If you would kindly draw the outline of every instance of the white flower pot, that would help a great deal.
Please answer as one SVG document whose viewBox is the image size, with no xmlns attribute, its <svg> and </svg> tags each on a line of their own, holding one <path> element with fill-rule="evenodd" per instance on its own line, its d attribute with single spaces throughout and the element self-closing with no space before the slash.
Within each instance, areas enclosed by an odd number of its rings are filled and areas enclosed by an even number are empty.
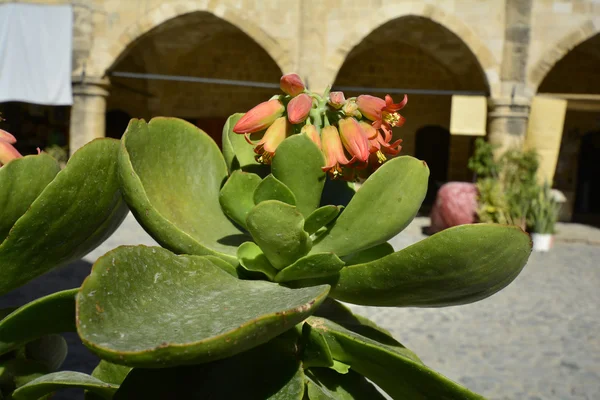
<svg viewBox="0 0 600 400">
<path fill-rule="evenodd" d="M 533 251 L 544 252 L 549 251 L 552 246 L 553 242 L 554 236 L 553 234 L 548 234 L 532 233 L 531 236 L 533 243 Z"/>
</svg>

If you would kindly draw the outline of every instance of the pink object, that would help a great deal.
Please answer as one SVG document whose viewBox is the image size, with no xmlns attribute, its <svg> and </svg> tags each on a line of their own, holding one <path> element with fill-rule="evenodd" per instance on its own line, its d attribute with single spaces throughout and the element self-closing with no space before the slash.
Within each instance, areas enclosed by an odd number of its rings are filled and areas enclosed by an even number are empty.
<svg viewBox="0 0 600 400">
<path fill-rule="evenodd" d="M 474 223 L 476 219 L 477 203 L 477 190 L 475 184 L 463 182 L 450 182 L 443 185 L 439 190 L 432 210 L 430 215 L 431 221 L 430 233 L 432 234 L 454 226 Z"/>
</svg>

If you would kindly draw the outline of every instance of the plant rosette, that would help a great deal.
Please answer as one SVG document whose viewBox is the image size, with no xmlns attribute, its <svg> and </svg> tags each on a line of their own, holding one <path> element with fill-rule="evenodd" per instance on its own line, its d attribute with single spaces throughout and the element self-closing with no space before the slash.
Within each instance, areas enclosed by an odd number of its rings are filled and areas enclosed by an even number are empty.
<svg viewBox="0 0 600 400">
<path fill-rule="evenodd" d="M 122 246 L 100 257 L 76 297 L 76 329 L 83 343 L 103 360 L 91 376 L 44 375 L 15 390 L 14 399 L 36 398 L 62 387 L 83 387 L 92 398 L 137 399 L 183 398 L 188 399 L 383 399 L 372 382 L 395 399 L 479 399 L 483 398 L 430 369 L 418 357 L 374 323 L 349 311 L 339 301 L 370 306 L 395 307 L 439 307 L 466 304 L 488 297 L 510 284 L 525 266 L 531 250 L 530 237 L 517 227 L 486 224 L 464 225 L 450 228 L 397 252 L 387 241 L 402 231 L 416 215 L 426 193 L 429 173 L 426 163 L 409 156 L 393 157 L 400 149 L 390 131 L 404 122 L 398 111 L 406 104 L 366 96 L 347 99 L 339 92 L 316 94 L 307 90 L 295 73 L 282 77 L 283 93 L 245 113 L 230 116 L 223 130 L 223 153 L 209 136 L 188 122 L 173 118 L 131 121 L 122 139 L 117 161 L 122 195 L 138 221 L 162 247 Z M 357 192 L 351 180 L 365 180 Z"/>
</svg>

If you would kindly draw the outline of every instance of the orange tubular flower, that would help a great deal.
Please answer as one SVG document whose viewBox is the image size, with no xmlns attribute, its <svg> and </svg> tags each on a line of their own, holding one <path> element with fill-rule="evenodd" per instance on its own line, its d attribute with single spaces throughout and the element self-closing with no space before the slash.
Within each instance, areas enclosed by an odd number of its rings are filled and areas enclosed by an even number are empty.
<svg viewBox="0 0 600 400">
<path fill-rule="evenodd" d="M 383 123 L 391 127 L 401 127 L 404 123 L 405 119 L 397 112 L 405 106 L 407 102 L 407 98 L 406 94 L 400 103 L 393 103 L 393 98 L 389 95 L 385 95 L 385 100 L 369 95 L 362 95 L 357 98 L 358 108 L 362 115 L 372 121 L 375 129 L 379 129 Z"/>
<path fill-rule="evenodd" d="M 7 141 L 0 139 L 0 166 L 6 164 L 12 160 L 17 158 L 21 158 L 22 156 L 12 145 L 12 144 Z"/>
<path fill-rule="evenodd" d="M 302 122 L 306 120 L 312 107 L 312 98 L 307 94 L 303 93 L 295 97 L 288 103 L 287 108 L 288 118 L 289 122 L 293 124 L 297 124 Z"/>
<path fill-rule="evenodd" d="M 332 106 L 333 108 L 338 109 L 339 109 L 345 104 L 346 100 L 343 92 L 330 92 L 328 104 Z"/>
<path fill-rule="evenodd" d="M 355 159 L 362 162 L 367 162 L 369 155 L 369 140 L 366 133 L 363 130 L 356 119 L 348 117 L 338 121 L 342 143 L 351 156 Z"/>
<path fill-rule="evenodd" d="M 9 143 L 10 144 L 14 144 L 16 143 L 16 139 L 13 135 L 8 132 L 4 130 L 0 129 L 0 140 L 4 140 L 4 141 Z"/>
<path fill-rule="evenodd" d="M 285 110 L 284 106 L 278 99 L 274 99 L 259 104 L 246 113 L 236 124 L 233 129 L 234 132 L 240 134 L 252 133 L 260 131 L 270 126 L 276 120 L 282 116 Z"/>
<path fill-rule="evenodd" d="M 325 165 L 322 170 L 329 173 L 334 179 L 341 177 L 342 173 L 341 165 L 346 165 L 350 163 L 354 160 L 348 160 L 344 152 L 339 133 L 336 127 L 327 125 L 323 128 L 321 133 L 322 151 L 325 157 L 326 161 Z"/>
<path fill-rule="evenodd" d="M 319 149 L 321 149 L 321 141 L 320 136 L 315 126 L 311 124 L 302 127 L 301 132 L 301 133 L 305 134 L 316 144 Z"/>
<path fill-rule="evenodd" d="M 263 164 L 270 164 L 278 146 L 290 133 L 291 129 L 286 117 L 280 117 L 271 124 L 260 141 L 256 143 L 254 151 L 257 155 L 256 160 Z M 246 139 L 249 143 L 254 145 L 250 139 L 249 134 L 245 134 Z"/>
<path fill-rule="evenodd" d="M 293 97 L 297 96 L 305 90 L 305 87 L 301 79 L 298 75 L 294 73 L 290 73 L 282 76 L 280 80 L 280 87 L 282 91 L 289 95 Z"/>
</svg>

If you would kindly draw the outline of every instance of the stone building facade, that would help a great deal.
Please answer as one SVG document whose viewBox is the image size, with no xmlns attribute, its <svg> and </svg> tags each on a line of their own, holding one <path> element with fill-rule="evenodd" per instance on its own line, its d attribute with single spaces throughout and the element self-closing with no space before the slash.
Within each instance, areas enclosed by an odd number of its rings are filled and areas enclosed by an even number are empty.
<svg viewBox="0 0 600 400">
<path fill-rule="evenodd" d="M 488 138 L 504 148 L 523 145 L 532 98 L 539 93 L 555 93 L 570 99 L 555 181 L 570 199 L 575 199 L 582 173 L 579 158 L 583 142 L 594 148 L 593 133 L 600 129 L 600 0 L 165 0 L 72 0 L 75 13 L 73 67 L 74 102 L 70 116 L 70 145 L 72 151 L 95 137 L 117 134 L 128 117 L 176 116 L 194 121 L 218 140 L 220 126 L 229 114 L 243 111 L 271 96 L 273 89 L 149 79 L 134 79 L 114 76 L 118 72 L 201 77 L 277 83 L 281 73 L 298 72 L 312 89 L 324 89 L 327 85 L 421 90 L 411 95 L 404 113 L 408 123 L 395 134 L 404 139 L 404 153 L 428 158 L 439 180 L 471 180 L 466 164 L 473 148 L 473 137 L 449 135 L 451 92 L 481 93 L 488 97 Z M 65 3 L 59 0 L 33 0 L 29 2 Z"/>
</svg>

